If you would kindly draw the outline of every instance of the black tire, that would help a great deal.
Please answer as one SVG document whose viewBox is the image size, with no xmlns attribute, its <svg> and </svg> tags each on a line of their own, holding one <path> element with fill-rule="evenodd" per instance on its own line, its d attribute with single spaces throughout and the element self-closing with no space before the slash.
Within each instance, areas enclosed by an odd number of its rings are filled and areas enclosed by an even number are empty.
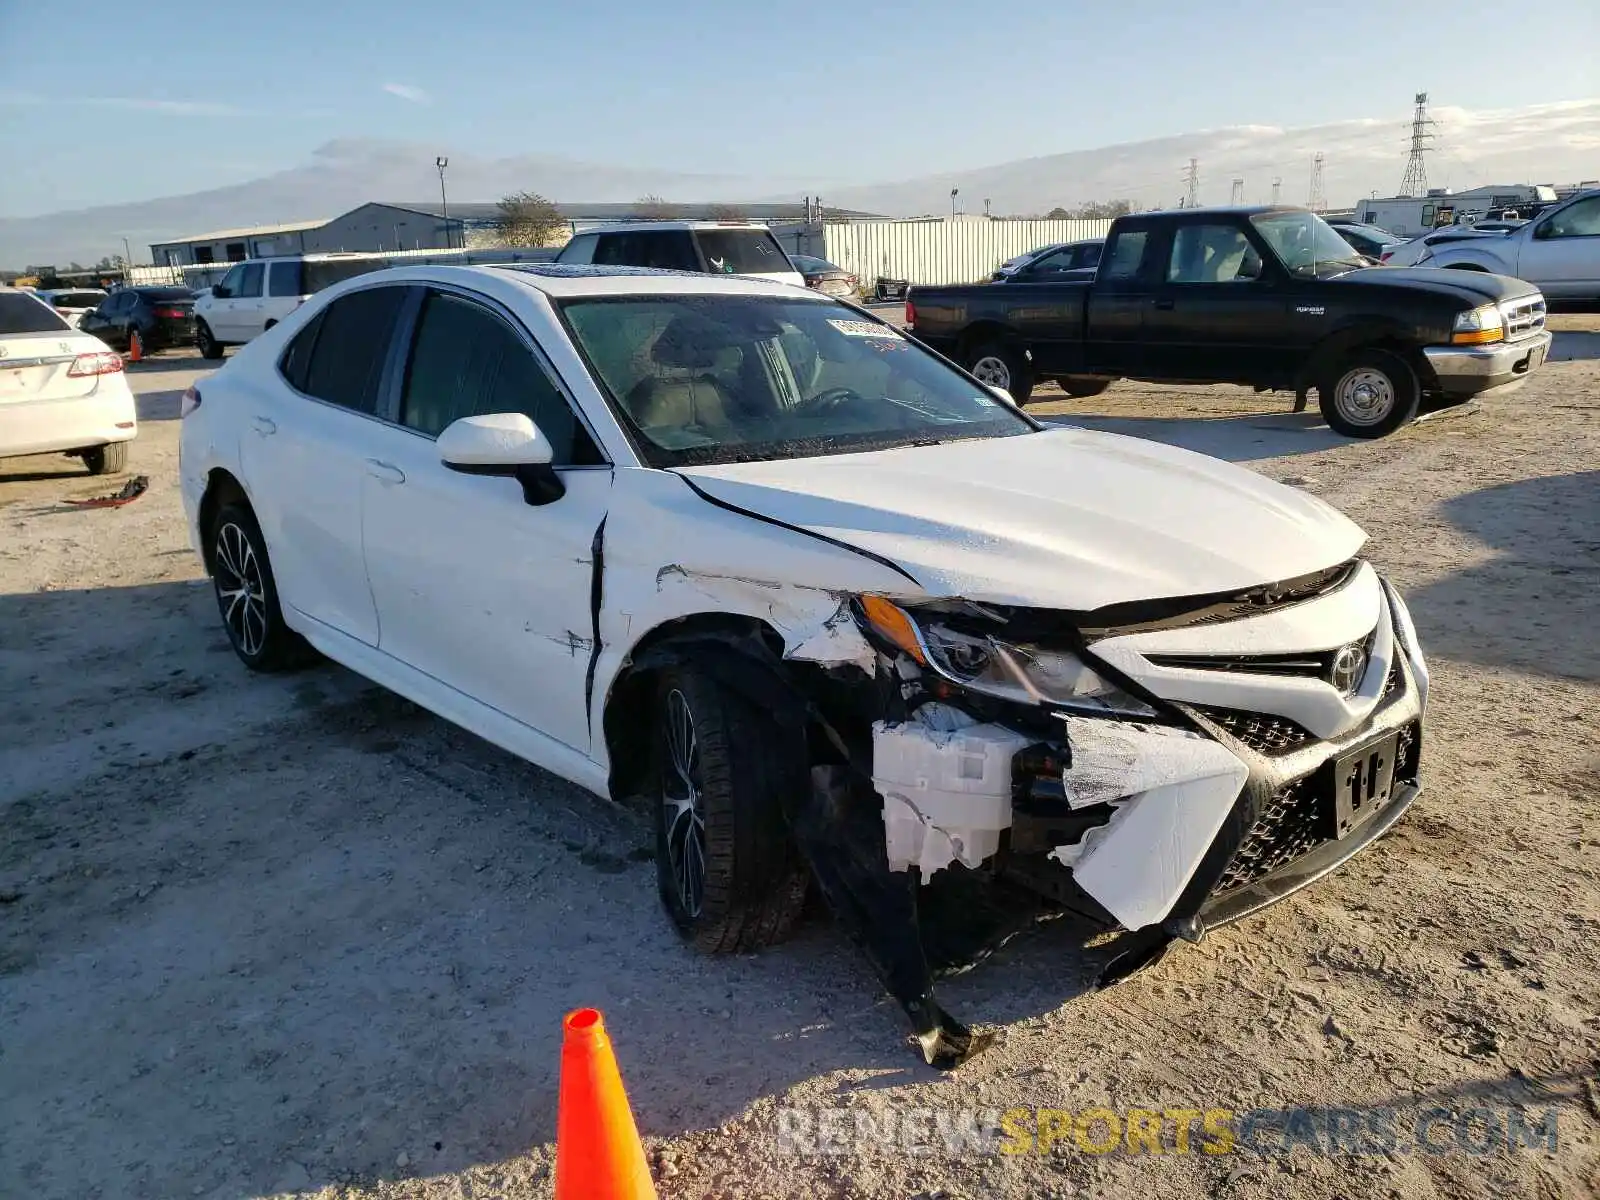
<svg viewBox="0 0 1600 1200">
<path fill-rule="evenodd" d="M 82 454 L 82 459 L 90 475 L 101 475 L 111 473 L 118 473 L 126 469 L 129 455 L 129 444 L 125 442 L 118 442 L 87 449 Z"/>
<path fill-rule="evenodd" d="M 224 347 L 221 343 L 217 342 L 207 324 L 203 320 L 197 322 L 196 333 L 196 345 L 202 357 L 209 360 L 221 359 L 224 354 Z"/>
<path fill-rule="evenodd" d="M 236 655 L 253 671 L 276 672 L 303 665 L 314 656 L 306 642 L 285 625 L 261 529 L 248 505 L 235 502 L 221 507 L 208 532 L 213 583 L 223 624 Z"/>
<path fill-rule="evenodd" d="M 1059 381 L 1061 388 L 1070 396 L 1077 398 L 1085 398 L 1097 396 L 1105 392 L 1111 385 L 1113 381 L 1068 377 Z"/>
<path fill-rule="evenodd" d="M 967 370 L 983 383 L 998 386 L 1007 391 L 1018 405 L 1025 405 L 1031 396 L 1034 384 L 1033 370 L 1023 351 L 1012 345 L 1000 342 L 987 342 L 976 345 L 966 356 Z"/>
<path fill-rule="evenodd" d="M 1318 382 L 1319 407 L 1330 428 L 1346 437 L 1368 439 L 1383 437 L 1412 422 L 1418 414 L 1421 392 L 1415 373 L 1406 361 L 1392 352 L 1375 348 L 1359 348 L 1327 367 Z"/>
<path fill-rule="evenodd" d="M 683 937 L 706 953 L 751 952 L 783 941 L 801 914 L 810 876 L 791 840 L 783 813 L 785 790 L 810 786 L 803 737 L 785 733 L 754 705 L 690 666 L 665 671 L 659 682 L 653 714 L 658 799 L 655 808 L 658 889 L 663 903 Z M 687 714 L 687 743 L 676 743 L 673 729 L 683 732 L 682 715 Z M 687 744 L 686 763 L 675 754 L 674 744 Z"/>
</svg>

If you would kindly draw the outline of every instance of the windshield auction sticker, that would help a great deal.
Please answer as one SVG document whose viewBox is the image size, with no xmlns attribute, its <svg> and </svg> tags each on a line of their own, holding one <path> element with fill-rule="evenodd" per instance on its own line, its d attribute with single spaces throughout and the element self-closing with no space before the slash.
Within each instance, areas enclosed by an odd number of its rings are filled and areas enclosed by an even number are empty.
<svg viewBox="0 0 1600 1200">
<path fill-rule="evenodd" d="M 872 322 L 829 319 L 827 323 L 844 335 L 854 337 L 882 338 L 900 340 L 902 335 L 890 327 Z"/>
</svg>

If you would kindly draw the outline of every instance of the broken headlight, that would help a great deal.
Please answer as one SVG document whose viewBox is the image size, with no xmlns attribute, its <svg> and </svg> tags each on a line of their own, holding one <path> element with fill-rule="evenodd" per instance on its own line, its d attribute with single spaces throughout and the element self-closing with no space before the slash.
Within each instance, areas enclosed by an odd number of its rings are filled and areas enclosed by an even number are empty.
<svg viewBox="0 0 1600 1200">
<path fill-rule="evenodd" d="M 878 636 L 942 678 L 976 692 L 1026 704 L 1058 706 L 1144 717 L 1157 716 L 1154 709 L 1094 671 L 1073 653 L 1006 641 L 994 636 L 964 631 L 942 621 L 939 613 L 913 613 L 880 597 L 866 596 L 857 605 L 858 619 Z"/>
</svg>

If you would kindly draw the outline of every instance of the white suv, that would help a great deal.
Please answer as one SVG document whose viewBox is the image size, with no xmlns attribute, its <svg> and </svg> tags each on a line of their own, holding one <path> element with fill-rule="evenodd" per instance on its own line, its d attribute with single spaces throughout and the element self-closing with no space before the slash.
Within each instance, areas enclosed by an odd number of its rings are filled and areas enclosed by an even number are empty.
<svg viewBox="0 0 1600 1200">
<path fill-rule="evenodd" d="M 624 266 L 763 278 L 805 287 L 804 277 L 789 259 L 769 229 L 762 225 L 722 222 L 669 221 L 665 222 L 638 222 L 586 230 L 573 236 L 555 260 L 563 264 Z"/>
<path fill-rule="evenodd" d="M 219 283 L 197 295 L 195 304 L 196 344 L 205 359 L 221 359 L 227 345 L 245 344 L 277 324 L 319 290 L 359 274 L 382 269 L 386 264 L 382 256 L 327 254 L 241 261 L 231 268 Z"/>
<path fill-rule="evenodd" d="M 1293 893 L 1374 842 L 1416 798 L 1427 673 L 1405 604 L 1360 552 L 1366 535 L 1322 500 L 1225 462 L 1140 439 L 1040 424 L 891 325 L 818 293 L 747 279 L 547 264 L 539 267 L 404 267 L 344 283 L 301 307 L 184 397 L 180 473 L 187 518 L 235 652 L 253 670 L 287 668 L 312 648 L 576 785 L 653 812 L 660 896 L 681 933 L 706 951 L 749 951 L 780 940 L 796 922 L 813 879 L 901 1000 L 930 1062 L 952 1065 L 983 1044 L 937 1005 L 917 927 L 916 886 L 941 870 L 999 876 L 1131 933 L 1111 976 Z"/>
</svg>

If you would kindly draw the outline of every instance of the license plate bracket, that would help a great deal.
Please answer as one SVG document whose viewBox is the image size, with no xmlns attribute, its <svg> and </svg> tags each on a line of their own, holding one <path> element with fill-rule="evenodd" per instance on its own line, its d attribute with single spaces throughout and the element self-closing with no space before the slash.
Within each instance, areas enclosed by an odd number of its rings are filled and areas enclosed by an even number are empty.
<svg viewBox="0 0 1600 1200">
<path fill-rule="evenodd" d="M 1396 762 L 1399 749 L 1399 730 L 1337 756 L 1333 765 L 1335 836 L 1342 840 L 1388 803 L 1393 793 Z"/>
</svg>

